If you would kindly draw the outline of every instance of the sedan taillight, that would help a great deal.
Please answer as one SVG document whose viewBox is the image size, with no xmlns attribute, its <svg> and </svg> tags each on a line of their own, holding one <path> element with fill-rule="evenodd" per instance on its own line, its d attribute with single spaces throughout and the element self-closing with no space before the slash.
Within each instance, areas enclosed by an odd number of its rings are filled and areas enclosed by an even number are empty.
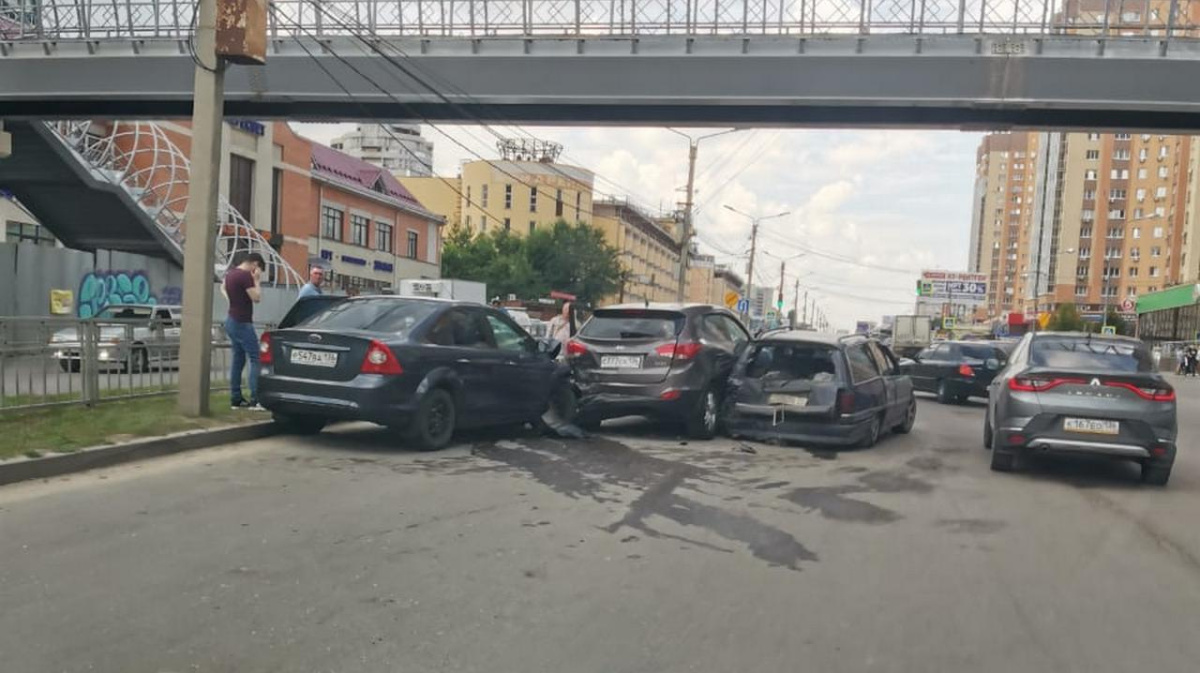
<svg viewBox="0 0 1200 673">
<path fill-rule="evenodd" d="M 959 375 L 970 378 L 975 376 L 975 372 L 969 365 L 965 364 L 961 364 L 958 369 Z"/>
<path fill-rule="evenodd" d="M 260 336 L 259 349 L 259 360 L 261 365 L 268 365 L 272 364 L 271 342 L 271 332 L 265 332 Z"/>
<path fill-rule="evenodd" d="M 399 375 L 403 373 L 403 369 L 394 354 L 388 346 L 377 340 L 373 340 L 370 344 L 359 371 L 365 374 Z"/>
<path fill-rule="evenodd" d="M 1060 385 L 1069 384 L 1084 384 L 1087 382 L 1082 379 L 1068 378 L 1054 378 L 1034 377 L 1014 377 L 1008 380 L 1008 388 L 1013 391 L 1026 392 L 1041 392 L 1049 390 Z"/>
</svg>

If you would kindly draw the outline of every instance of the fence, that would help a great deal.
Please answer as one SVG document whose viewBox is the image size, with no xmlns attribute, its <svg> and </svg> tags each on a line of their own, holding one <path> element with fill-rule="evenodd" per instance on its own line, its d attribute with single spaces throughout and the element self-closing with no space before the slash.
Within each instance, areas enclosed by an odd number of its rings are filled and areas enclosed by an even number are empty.
<svg viewBox="0 0 1200 673">
<path fill-rule="evenodd" d="M 178 391 L 179 343 L 181 328 L 177 320 L 116 320 L 56 318 L 20 318 L 0 317 L 0 413 L 16 410 L 69 405 L 93 405 L 102 402 L 174 393 Z M 215 324 L 211 338 L 212 360 L 209 380 L 214 389 L 228 389 L 231 358 L 230 345 L 221 325 Z"/>
<path fill-rule="evenodd" d="M 701 35 L 946 34 L 1098 35 L 1105 37 L 1196 37 L 1198 0 L 273 0 L 268 29 L 273 38 L 300 35 L 325 37 L 350 34 L 435 37 Z M 195 0 L 0 0 L 0 40 L 180 39 L 193 34 Z"/>
</svg>

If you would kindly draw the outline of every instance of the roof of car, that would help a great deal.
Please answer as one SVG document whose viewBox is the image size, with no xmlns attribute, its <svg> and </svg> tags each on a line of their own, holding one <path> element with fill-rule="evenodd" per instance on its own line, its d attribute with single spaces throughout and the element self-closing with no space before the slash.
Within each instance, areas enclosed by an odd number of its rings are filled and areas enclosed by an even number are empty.
<svg viewBox="0 0 1200 673">
<path fill-rule="evenodd" d="M 696 303 L 660 302 L 651 302 L 647 303 L 627 303 L 600 307 L 596 310 L 639 310 L 681 311 L 699 309 L 706 309 L 723 308 L 708 304 Z"/>
<path fill-rule="evenodd" d="M 181 311 L 183 306 L 170 304 L 131 304 L 111 304 L 106 308 L 114 308 L 118 309 L 123 308 L 154 309 L 158 308 Z"/>
<path fill-rule="evenodd" d="M 1087 332 L 1069 331 L 1040 331 L 1033 333 L 1032 337 L 1039 338 L 1048 336 L 1077 338 L 1084 339 L 1122 341 L 1132 343 L 1142 343 L 1139 338 L 1122 335 L 1111 335 Z"/>
<path fill-rule="evenodd" d="M 834 346 L 857 339 L 867 339 L 865 335 L 859 334 L 839 335 L 835 333 L 803 330 L 785 330 L 765 333 L 759 339 L 763 341 L 784 341 L 802 343 L 817 343 Z"/>
<path fill-rule="evenodd" d="M 451 305 L 462 305 L 479 306 L 493 308 L 490 305 L 473 301 L 447 298 L 410 295 L 382 294 L 372 294 L 368 295 L 360 295 L 352 297 L 339 297 L 348 300 L 379 299 L 388 299 L 395 300 L 399 299 L 408 300 L 412 300 Z M 316 297 L 329 297 L 335 295 L 311 295 L 301 299 L 310 299 Z"/>
</svg>

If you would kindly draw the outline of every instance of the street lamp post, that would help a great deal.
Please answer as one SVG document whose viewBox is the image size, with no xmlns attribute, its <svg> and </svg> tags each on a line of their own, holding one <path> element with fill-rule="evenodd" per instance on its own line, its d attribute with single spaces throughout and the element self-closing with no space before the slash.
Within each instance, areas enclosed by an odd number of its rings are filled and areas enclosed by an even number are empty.
<svg viewBox="0 0 1200 673">
<path fill-rule="evenodd" d="M 690 239 L 693 229 L 692 223 L 694 200 L 695 167 L 699 144 L 702 140 L 709 139 L 735 132 L 741 129 L 731 129 L 694 138 L 687 134 L 674 129 L 666 129 L 689 140 L 689 157 L 685 207 L 680 239 L 681 245 L 678 271 L 677 302 L 684 302 L 686 293 L 686 278 Z"/>
<path fill-rule="evenodd" d="M 746 297 L 748 302 L 752 302 L 753 276 L 756 248 L 757 235 L 759 224 L 763 221 L 783 217 L 790 214 L 790 211 L 786 211 L 772 215 L 763 217 L 757 217 L 743 212 L 728 205 L 724 205 L 724 208 L 751 220 L 752 224 L 750 255 L 748 265 L 746 287 Z"/>
</svg>

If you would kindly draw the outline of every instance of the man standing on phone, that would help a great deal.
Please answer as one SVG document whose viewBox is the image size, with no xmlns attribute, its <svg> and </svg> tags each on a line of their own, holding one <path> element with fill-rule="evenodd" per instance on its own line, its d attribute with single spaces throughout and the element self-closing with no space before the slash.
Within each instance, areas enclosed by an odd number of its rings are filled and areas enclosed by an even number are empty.
<svg viewBox="0 0 1200 673">
<path fill-rule="evenodd" d="M 259 344 L 253 323 L 253 305 L 262 299 L 260 276 L 265 267 L 265 261 L 261 253 L 253 252 L 247 255 L 240 264 L 227 272 L 222 285 L 222 292 L 229 304 L 228 314 L 225 324 L 225 330 L 231 344 L 232 360 L 230 377 L 231 407 L 261 410 L 257 400 L 258 380 L 260 369 Z M 241 385 L 242 371 L 249 360 L 249 374 L 248 378 L 249 400 L 243 397 Z"/>
</svg>

